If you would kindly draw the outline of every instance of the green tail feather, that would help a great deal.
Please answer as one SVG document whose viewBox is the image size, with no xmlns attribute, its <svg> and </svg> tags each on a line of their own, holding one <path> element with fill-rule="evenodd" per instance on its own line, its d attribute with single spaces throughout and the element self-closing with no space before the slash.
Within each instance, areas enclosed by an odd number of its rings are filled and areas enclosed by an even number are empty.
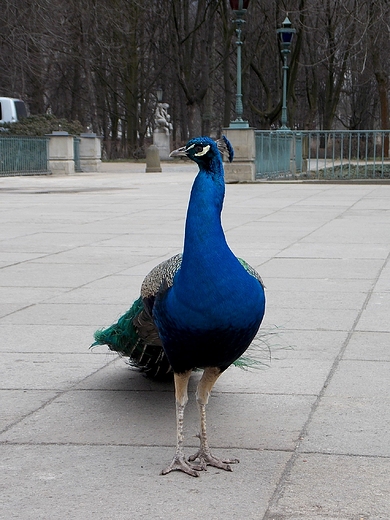
<svg viewBox="0 0 390 520">
<path fill-rule="evenodd" d="M 139 340 L 137 332 L 133 324 L 133 320 L 143 309 L 143 305 L 142 298 L 139 298 L 125 314 L 119 319 L 117 323 L 106 329 L 96 331 L 94 335 L 95 343 L 93 343 L 92 347 L 99 345 L 108 345 L 110 349 L 115 351 L 125 356 L 131 356 Z"/>
<path fill-rule="evenodd" d="M 246 356 L 242 356 L 233 362 L 233 366 L 245 370 L 247 370 L 255 368 L 263 368 L 268 366 L 267 364 L 259 360 Z"/>
<path fill-rule="evenodd" d="M 141 296 L 124 315 L 120 317 L 117 323 L 106 329 L 96 331 L 94 335 L 95 342 L 90 346 L 107 345 L 112 350 L 118 352 L 120 355 L 128 357 L 130 364 L 139 368 L 148 375 L 155 378 L 164 379 L 172 374 L 172 370 L 163 350 L 161 346 L 147 343 L 139 336 L 133 321 L 144 309 L 144 305 Z"/>
</svg>

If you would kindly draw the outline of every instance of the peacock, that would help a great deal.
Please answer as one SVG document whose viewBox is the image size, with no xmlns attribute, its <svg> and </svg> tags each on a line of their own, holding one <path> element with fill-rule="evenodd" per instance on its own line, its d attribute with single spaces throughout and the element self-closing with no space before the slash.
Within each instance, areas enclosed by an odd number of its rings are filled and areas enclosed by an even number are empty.
<svg viewBox="0 0 390 520">
<path fill-rule="evenodd" d="M 231 464 L 237 463 L 237 459 L 222 460 L 213 455 L 209 446 L 206 429 L 206 408 L 212 388 L 221 374 L 241 357 L 253 340 L 261 324 L 265 310 L 265 293 L 261 278 L 254 268 L 235 256 L 227 244 L 221 221 L 221 214 L 225 192 L 224 171 L 222 157 L 225 153 L 232 162 L 234 151 L 226 136 L 217 141 L 204 137 L 193 138 L 183 147 L 171 152 L 171 156 L 186 156 L 197 163 L 199 170 L 192 187 L 186 218 L 183 252 L 157 265 L 145 278 L 141 287 L 140 296 L 118 322 L 107 329 L 95 332 L 95 345 L 107 344 L 110 349 L 130 358 L 131 363 L 139 367 L 150 377 L 166 377 L 173 374 L 176 406 L 176 450 L 172 461 L 161 473 L 165 475 L 175 469 L 196 477 L 209 465 L 232 472 Z M 184 441 L 183 432 L 184 412 L 188 398 L 188 385 L 192 370 L 203 369 L 196 391 L 196 398 L 200 415 L 200 449 L 187 459 L 184 454 Z"/>
</svg>

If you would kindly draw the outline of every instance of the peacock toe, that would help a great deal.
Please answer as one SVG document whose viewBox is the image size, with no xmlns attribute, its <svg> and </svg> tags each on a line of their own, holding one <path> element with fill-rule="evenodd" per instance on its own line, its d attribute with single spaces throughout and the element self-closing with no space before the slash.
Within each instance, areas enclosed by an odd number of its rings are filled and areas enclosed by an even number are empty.
<svg viewBox="0 0 390 520">
<path fill-rule="evenodd" d="M 200 475 L 199 471 L 203 469 L 198 464 L 194 465 L 190 464 L 185 458 L 184 456 L 180 455 L 175 455 L 172 461 L 167 468 L 161 471 L 161 475 L 165 475 L 173 471 L 181 471 L 191 476 L 195 477 L 199 477 Z"/>
<path fill-rule="evenodd" d="M 209 451 L 203 450 L 205 449 L 200 448 L 197 453 L 189 457 L 188 461 L 192 462 L 198 459 L 199 461 L 199 467 L 203 470 L 207 470 L 207 466 L 211 466 L 228 471 L 233 471 L 230 465 L 233 464 L 239 463 L 239 459 L 233 458 L 235 459 L 221 459 L 216 457 Z"/>
</svg>

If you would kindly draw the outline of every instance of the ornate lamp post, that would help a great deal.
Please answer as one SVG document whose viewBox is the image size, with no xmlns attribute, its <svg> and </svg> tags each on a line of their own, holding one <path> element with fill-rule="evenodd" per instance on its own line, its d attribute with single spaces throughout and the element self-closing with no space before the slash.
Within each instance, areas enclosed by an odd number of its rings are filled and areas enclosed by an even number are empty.
<svg viewBox="0 0 390 520">
<path fill-rule="evenodd" d="M 244 17 L 249 4 L 249 0 L 229 0 L 232 9 L 235 15 L 234 23 L 236 24 L 237 43 L 237 82 L 236 105 L 236 119 L 230 122 L 229 128 L 249 128 L 249 123 L 242 119 L 243 112 L 242 93 L 241 80 L 242 76 L 241 63 L 241 48 L 242 44 L 241 35 L 242 30 L 241 27 L 245 22 Z"/>
<path fill-rule="evenodd" d="M 160 104 L 161 103 L 163 99 L 163 90 L 161 86 L 158 86 L 156 90 L 156 94 L 157 100 Z"/>
<path fill-rule="evenodd" d="M 293 37 L 296 31 L 292 26 L 291 22 L 287 15 L 280 28 L 276 30 L 279 35 L 281 46 L 281 50 L 283 57 L 283 64 L 282 68 L 283 72 L 283 87 L 282 110 L 282 114 L 281 119 L 282 125 L 280 130 L 289 130 L 287 123 L 287 84 L 288 62 L 288 54 L 290 53 L 290 49 Z"/>
</svg>

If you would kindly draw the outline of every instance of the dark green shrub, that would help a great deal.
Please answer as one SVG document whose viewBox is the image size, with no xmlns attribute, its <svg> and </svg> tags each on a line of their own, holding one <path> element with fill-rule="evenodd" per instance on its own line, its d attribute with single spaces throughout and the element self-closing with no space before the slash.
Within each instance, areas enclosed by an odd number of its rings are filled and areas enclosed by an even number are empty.
<svg viewBox="0 0 390 520">
<path fill-rule="evenodd" d="M 5 123 L 0 125 L 0 132 L 4 129 L 8 135 L 40 136 L 50 134 L 54 131 L 65 131 L 73 135 L 78 135 L 84 131 L 83 127 L 79 121 L 68 121 L 65 119 L 59 119 L 55 116 L 50 114 L 44 115 L 36 115 L 25 118 L 15 123 Z"/>
</svg>

